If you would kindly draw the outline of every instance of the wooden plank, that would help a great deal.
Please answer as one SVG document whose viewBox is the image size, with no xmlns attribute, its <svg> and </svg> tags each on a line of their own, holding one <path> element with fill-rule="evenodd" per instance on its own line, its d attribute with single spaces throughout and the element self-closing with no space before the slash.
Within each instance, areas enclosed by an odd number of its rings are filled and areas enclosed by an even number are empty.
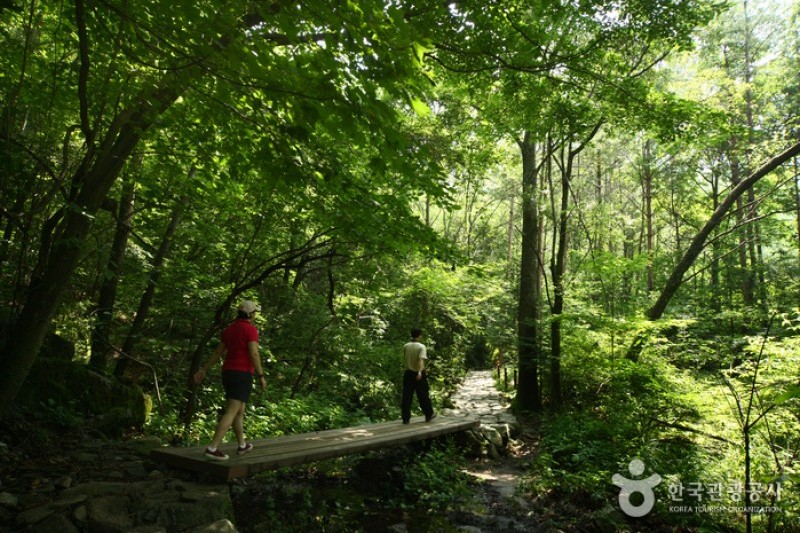
<svg viewBox="0 0 800 533">
<path fill-rule="evenodd" d="M 159 448 L 152 450 L 151 455 L 153 459 L 174 467 L 208 474 L 215 478 L 230 480 L 268 470 L 399 445 L 466 430 L 480 425 L 478 418 L 440 416 L 430 422 L 425 422 L 423 417 L 413 418 L 411 424 L 404 425 L 399 421 L 328 430 L 309 433 L 253 440 L 254 448 L 250 453 L 240 456 L 236 454 L 236 444 L 225 445 L 220 448 L 231 457 L 226 461 L 212 461 L 203 455 L 204 446 L 181 448 Z"/>
</svg>

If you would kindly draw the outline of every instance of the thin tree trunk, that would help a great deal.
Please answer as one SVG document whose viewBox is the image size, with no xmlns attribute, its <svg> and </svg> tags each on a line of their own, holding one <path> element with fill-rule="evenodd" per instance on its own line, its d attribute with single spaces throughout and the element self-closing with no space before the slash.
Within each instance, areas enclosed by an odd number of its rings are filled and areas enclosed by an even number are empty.
<svg viewBox="0 0 800 533">
<path fill-rule="evenodd" d="M 750 284 L 756 287 L 761 308 L 766 310 L 767 304 L 766 286 L 764 274 L 763 250 L 758 219 L 758 210 L 754 191 L 752 187 L 748 192 L 748 217 L 751 221 L 746 228 L 749 235 L 748 241 L 751 267 L 750 276 Z M 747 0 L 743 4 L 745 25 L 745 40 L 744 44 L 745 58 L 745 86 L 746 118 L 748 129 L 748 169 L 750 161 L 749 154 L 755 144 L 755 131 L 753 115 L 752 68 L 751 43 L 752 32 L 751 31 Z"/>
<path fill-rule="evenodd" d="M 795 200 L 797 224 L 797 235 L 798 257 L 798 263 L 800 266 L 800 163 L 797 157 L 793 158 L 794 168 L 794 182 Z"/>
<path fill-rule="evenodd" d="M 721 311 L 721 306 L 722 288 L 720 284 L 720 249 L 721 243 L 715 239 L 712 243 L 711 255 L 712 255 L 710 271 L 711 285 L 711 294 L 712 292 L 711 303 L 712 309 L 716 312 Z M 719 175 L 712 175 L 711 179 L 712 203 L 714 211 L 718 208 L 719 202 Z"/>
<path fill-rule="evenodd" d="M 551 348 L 549 386 L 550 400 L 555 408 L 562 405 L 561 374 L 561 317 L 564 305 L 564 293 L 563 280 L 565 271 L 568 248 L 568 217 L 572 156 L 570 155 L 566 170 L 562 167 L 561 176 L 561 202 L 559 215 L 557 251 L 551 268 L 552 272 L 554 297 L 553 299 L 551 329 Z"/>
<path fill-rule="evenodd" d="M 157 252 L 151 263 L 151 270 L 145 290 L 138 306 L 134 321 L 123 345 L 114 373 L 117 378 L 123 377 L 130 361 L 129 356 L 134 356 L 135 346 L 150 310 L 155 293 L 165 260 L 169 252 L 172 239 L 180 222 L 188 197 L 183 195 L 173 209 L 170 221 L 166 229 Z"/>
<path fill-rule="evenodd" d="M 739 280 L 741 293 L 743 304 L 747 307 L 753 306 L 753 290 L 751 272 L 748 267 L 747 253 L 748 249 L 747 238 L 747 230 L 745 222 L 745 213 L 743 195 L 740 195 L 736 200 L 736 224 L 743 229 L 737 232 L 738 236 L 738 274 L 733 277 Z M 741 181 L 741 168 L 738 159 L 731 152 L 731 183 L 734 189 Z"/>
<path fill-rule="evenodd" d="M 560 166 L 561 177 L 560 184 L 561 200 L 558 217 L 558 232 L 557 246 L 554 238 L 554 245 L 556 249 L 551 266 L 554 291 L 553 304 L 551 310 L 552 315 L 551 328 L 551 351 L 549 385 L 550 399 L 554 407 L 560 407 L 563 401 L 561 377 L 562 335 L 562 317 L 565 297 L 564 278 L 566 271 L 569 246 L 569 199 L 572 192 L 571 185 L 576 159 L 581 152 L 595 136 L 603 123 L 600 120 L 583 142 L 573 150 L 571 143 L 566 146 L 567 156 L 566 162 L 562 162 Z M 556 217 L 553 212 L 554 222 Z"/>
<path fill-rule="evenodd" d="M 644 213 L 646 254 L 648 258 L 647 271 L 647 293 L 654 291 L 654 275 L 653 264 L 654 242 L 654 230 L 652 204 L 652 183 L 651 156 L 651 140 L 646 140 L 643 146 L 642 158 L 643 162 L 642 175 L 642 184 Z"/>
<path fill-rule="evenodd" d="M 135 180 L 130 176 L 124 183 L 117 212 L 117 222 L 114 239 L 111 250 L 95 310 L 95 323 L 91 338 L 91 352 L 90 365 L 100 370 L 105 369 L 112 344 L 110 340 L 112 325 L 113 309 L 116 301 L 117 289 L 127 246 L 128 239 L 132 224 L 135 190 Z"/>
</svg>

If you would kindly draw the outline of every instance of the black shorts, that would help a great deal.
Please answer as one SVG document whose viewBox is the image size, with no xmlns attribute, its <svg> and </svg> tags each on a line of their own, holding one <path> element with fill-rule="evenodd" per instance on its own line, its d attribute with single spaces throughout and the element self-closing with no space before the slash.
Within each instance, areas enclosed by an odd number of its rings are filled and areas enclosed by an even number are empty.
<svg viewBox="0 0 800 533">
<path fill-rule="evenodd" d="M 226 399 L 232 399 L 241 401 L 246 403 L 249 399 L 253 386 L 253 376 L 250 372 L 242 371 L 226 370 L 222 372 L 222 382 L 225 392 Z"/>
</svg>

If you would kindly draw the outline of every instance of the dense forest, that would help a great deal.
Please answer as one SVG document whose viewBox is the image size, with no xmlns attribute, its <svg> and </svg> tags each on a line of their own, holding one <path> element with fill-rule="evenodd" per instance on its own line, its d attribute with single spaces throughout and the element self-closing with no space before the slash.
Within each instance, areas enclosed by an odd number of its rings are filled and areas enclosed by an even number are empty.
<svg viewBox="0 0 800 533">
<path fill-rule="evenodd" d="M 797 458 L 800 438 L 800 6 L 796 0 L 432 1 L 243 1 L 173 0 L 41 2 L 0 1 L 0 413 L 31 412 L 64 425 L 98 423 L 108 432 L 144 431 L 178 445 L 206 442 L 214 428 L 222 391 L 213 375 L 197 387 L 190 378 L 209 357 L 242 298 L 257 301 L 267 394 L 249 409 L 248 434 L 263 437 L 400 418 L 401 348 L 413 326 L 425 331 L 434 404 L 441 408 L 468 369 L 505 368 L 517 376 L 513 410 L 534 420 L 542 441 L 524 488 L 554 500 L 578 501 L 601 517 L 618 499 L 611 479 L 637 457 L 662 477 L 655 514 L 676 527 L 800 531 Z M 84 369 L 144 392 L 147 404 L 133 420 L 63 396 L 46 398 L 38 390 L 68 385 Z M 774 512 L 675 513 L 673 486 L 723 487 L 716 503 L 766 505 Z M 626 527 L 608 515 L 609 529 Z"/>
</svg>

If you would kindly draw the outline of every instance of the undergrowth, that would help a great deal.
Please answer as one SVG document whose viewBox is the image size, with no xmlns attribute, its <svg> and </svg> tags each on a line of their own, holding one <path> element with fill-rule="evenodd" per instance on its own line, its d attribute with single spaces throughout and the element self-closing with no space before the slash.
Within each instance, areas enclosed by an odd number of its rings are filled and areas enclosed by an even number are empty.
<svg viewBox="0 0 800 533">
<path fill-rule="evenodd" d="M 541 418 L 541 447 L 524 488 L 545 505 L 578 505 L 585 514 L 579 520 L 598 529 L 627 531 L 675 527 L 719 531 L 744 531 L 744 449 L 742 413 L 751 412 L 751 464 L 754 505 L 768 511 L 752 515 L 755 531 L 800 531 L 800 505 L 797 468 L 793 461 L 800 443 L 799 413 L 796 384 L 800 378 L 800 343 L 792 328 L 776 329 L 770 338 L 755 334 L 721 346 L 712 346 L 717 339 L 692 321 L 680 321 L 650 331 L 634 357 L 619 350 L 611 357 L 601 335 L 590 331 L 573 337 L 563 365 L 568 399 L 564 408 L 550 411 Z M 634 518 L 622 513 L 619 502 L 620 489 L 611 482 L 615 473 L 630 479 L 643 479 L 657 473 L 661 480 L 655 488 L 655 506 L 645 516 Z M 633 475 L 628 467 L 635 458 L 645 463 L 645 472 Z"/>
</svg>

